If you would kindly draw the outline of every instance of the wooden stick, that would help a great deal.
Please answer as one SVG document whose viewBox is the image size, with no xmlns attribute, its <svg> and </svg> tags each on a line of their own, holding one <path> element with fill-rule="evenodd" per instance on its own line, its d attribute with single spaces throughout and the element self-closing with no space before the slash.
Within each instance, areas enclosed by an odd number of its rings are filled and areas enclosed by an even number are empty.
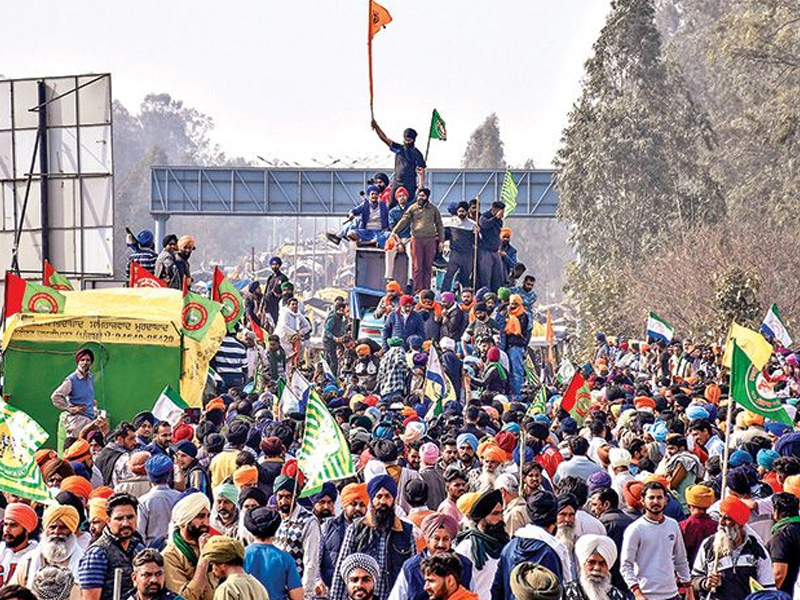
<svg viewBox="0 0 800 600">
<path fill-rule="evenodd" d="M 479 196 L 476 196 L 477 203 L 476 208 L 475 222 L 474 245 L 473 272 L 473 293 L 477 293 L 478 271 L 478 246 L 479 230 L 480 208 L 480 200 Z"/>
</svg>

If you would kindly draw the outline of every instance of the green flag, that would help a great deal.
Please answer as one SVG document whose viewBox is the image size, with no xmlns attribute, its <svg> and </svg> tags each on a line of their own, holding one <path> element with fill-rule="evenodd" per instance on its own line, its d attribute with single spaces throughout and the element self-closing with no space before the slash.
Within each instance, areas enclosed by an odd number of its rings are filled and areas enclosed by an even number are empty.
<svg viewBox="0 0 800 600">
<path fill-rule="evenodd" d="M 237 324 L 243 317 L 244 309 L 244 305 L 242 297 L 239 291 L 228 278 L 224 276 L 218 267 L 215 267 L 212 280 L 212 299 L 222 304 L 221 310 L 229 332 L 234 331 Z"/>
<path fill-rule="evenodd" d="M 182 328 L 185 335 L 197 341 L 201 341 L 205 336 L 211 324 L 221 310 L 221 304 L 213 301 L 193 292 L 187 292 L 184 298 L 184 303 L 182 313 Z"/>
<path fill-rule="evenodd" d="M 571 381 L 572 377 L 575 372 L 575 368 L 569 359 L 565 358 L 562 362 L 556 375 L 556 379 L 559 384 Z"/>
<path fill-rule="evenodd" d="M 323 483 L 348 478 L 356 475 L 349 447 L 345 435 L 316 392 L 310 390 L 305 422 L 305 433 L 298 457 L 298 466 L 307 479 L 306 486 L 300 497 L 307 497 L 319 491 Z"/>
<path fill-rule="evenodd" d="M 531 391 L 541 383 L 539 375 L 537 374 L 535 365 L 531 355 L 526 352 L 524 363 L 525 384 L 530 388 Z"/>
<path fill-rule="evenodd" d="M 792 426 L 793 422 L 782 405 L 781 401 L 774 392 L 772 386 L 763 376 L 762 372 L 755 367 L 747 355 L 739 346 L 734 338 L 732 342 L 732 366 L 730 376 L 731 395 L 736 402 L 751 412 L 782 423 Z"/>
<path fill-rule="evenodd" d="M 38 284 L 26 281 L 25 290 L 22 302 L 22 312 L 37 313 L 45 313 L 49 314 L 62 313 L 64 309 L 65 297 L 55 289 Z"/>
<path fill-rule="evenodd" d="M 35 501 L 46 503 L 53 501 L 52 495 L 44 483 L 41 472 L 35 460 L 35 453 L 47 439 L 48 435 L 39 424 L 24 412 L 0 401 L 0 490 Z"/>
<path fill-rule="evenodd" d="M 174 390 L 171 386 L 167 385 L 159 396 L 152 410 L 153 415 L 160 421 L 165 421 L 174 426 L 180 422 L 184 415 L 185 408 L 190 408 L 177 391 Z"/>
<path fill-rule="evenodd" d="M 516 208 L 517 202 L 518 189 L 510 172 L 507 170 L 504 178 L 500 195 L 501 200 L 504 202 L 505 208 L 504 216 L 507 217 L 511 215 Z"/>
<path fill-rule="evenodd" d="M 542 385 L 536 395 L 535 399 L 528 408 L 527 415 L 530 416 L 547 413 L 547 391 L 544 385 Z"/>
<path fill-rule="evenodd" d="M 438 139 L 442 141 L 447 141 L 446 123 L 436 109 L 433 109 L 431 125 L 429 135 L 430 139 Z"/>
</svg>

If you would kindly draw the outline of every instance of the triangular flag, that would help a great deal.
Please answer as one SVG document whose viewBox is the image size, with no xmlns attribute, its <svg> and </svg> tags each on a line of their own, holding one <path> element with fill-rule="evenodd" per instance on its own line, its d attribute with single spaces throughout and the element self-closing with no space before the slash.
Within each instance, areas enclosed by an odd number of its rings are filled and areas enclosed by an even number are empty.
<svg viewBox="0 0 800 600">
<path fill-rule="evenodd" d="M 197 341 L 201 341 L 205 336 L 213 321 L 221 310 L 222 306 L 218 303 L 192 292 L 187 292 L 184 298 L 182 314 L 182 328 L 185 335 Z"/>
<path fill-rule="evenodd" d="M 228 331 L 234 331 L 237 324 L 241 319 L 244 313 L 243 300 L 240 292 L 222 273 L 217 266 L 215 267 L 212 280 L 212 300 L 222 303 L 222 313 L 225 320 Z"/>
<path fill-rule="evenodd" d="M 373 0 L 370 1 L 370 18 L 368 39 L 372 40 L 377 33 L 389 23 L 393 20 L 388 10 Z"/>
<path fill-rule="evenodd" d="M 56 271 L 47 259 L 44 260 L 43 277 L 43 283 L 44 285 L 60 291 L 73 291 L 74 289 L 72 285 L 67 278 Z"/>
<path fill-rule="evenodd" d="M 146 269 L 133 260 L 130 265 L 130 277 L 129 286 L 132 288 L 167 288 L 167 283 L 156 277 Z"/>
<path fill-rule="evenodd" d="M 731 395 L 736 402 L 751 412 L 788 425 L 793 427 L 793 422 L 782 405 L 781 400 L 775 393 L 772 386 L 764 377 L 762 371 L 756 368 L 745 352 L 738 346 L 738 340 L 732 339 L 732 365 L 730 377 L 730 383 Z"/>
<path fill-rule="evenodd" d="M 265 330 L 261 327 L 254 321 L 251 320 L 250 323 L 251 328 L 256 338 L 262 345 L 266 345 L 266 338 L 267 338 Z"/>
<path fill-rule="evenodd" d="M 160 421 L 165 421 L 174 426 L 180 422 L 183 418 L 185 409 L 189 408 L 188 404 L 184 401 L 178 392 L 173 389 L 170 385 L 167 385 L 159 396 L 152 410 L 153 415 Z"/>
</svg>

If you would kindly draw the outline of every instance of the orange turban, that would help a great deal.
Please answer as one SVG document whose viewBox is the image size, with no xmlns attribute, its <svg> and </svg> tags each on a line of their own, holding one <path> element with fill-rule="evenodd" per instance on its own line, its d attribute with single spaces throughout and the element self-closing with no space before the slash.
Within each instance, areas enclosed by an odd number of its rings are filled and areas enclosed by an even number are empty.
<svg viewBox="0 0 800 600">
<path fill-rule="evenodd" d="M 704 485 L 697 484 L 686 487 L 685 494 L 687 505 L 702 508 L 708 508 L 715 502 L 715 495 L 713 489 Z"/>
<path fill-rule="evenodd" d="M 50 449 L 41 449 L 36 451 L 34 455 L 35 461 L 40 468 L 47 462 L 51 459 L 58 457 L 54 450 Z"/>
<path fill-rule="evenodd" d="M 800 498 L 800 475 L 791 475 L 784 480 L 783 487 L 783 491 L 790 493 Z"/>
<path fill-rule="evenodd" d="M 38 517 L 34 511 L 29 505 L 21 503 L 13 503 L 6 506 L 4 519 L 7 521 L 12 521 L 18 524 L 22 527 L 29 533 L 33 532 L 36 528 L 38 524 Z"/>
<path fill-rule="evenodd" d="M 661 483 L 665 488 L 669 489 L 669 482 L 667 478 L 663 475 L 651 474 L 644 479 L 644 483 L 657 482 Z"/>
<path fill-rule="evenodd" d="M 83 461 L 91 456 L 90 446 L 87 440 L 79 439 L 72 444 L 64 451 L 63 458 L 71 462 L 74 461 Z"/>
<path fill-rule="evenodd" d="M 105 522 L 108 520 L 107 513 L 107 498 L 100 497 L 96 497 L 89 500 L 88 506 L 89 510 L 89 522 L 95 519 L 99 519 Z"/>
<path fill-rule="evenodd" d="M 114 494 L 114 490 L 107 486 L 99 486 L 93 490 L 89 496 L 90 500 L 97 498 L 106 499 Z"/>
<path fill-rule="evenodd" d="M 341 504 L 343 507 L 348 505 L 357 500 L 359 500 L 368 506 L 369 502 L 369 498 L 367 490 L 367 485 L 364 483 L 350 483 L 341 490 L 340 495 Z"/>
<path fill-rule="evenodd" d="M 626 482 L 623 489 L 623 496 L 626 503 L 630 508 L 635 508 L 642 509 L 642 496 L 644 484 L 640 481 L 636 480 L 631 480 Z"/>
<path fill-rule="evenodd" d="M 371 355 L 371 347 L 367 344 L 358 344 L 355 349 L 357 355 L 363 357 Z"/>
<path fill-rule="evenodd" d="M 212 410 L 218 409 L 224 411 L 226 410 L 225 404 L 224 400 L 220 397 L 216 397 L 207 403 L 205 410 L 206 413 Z"/>
<path fill-rule="evenodd" d="M 743 421 L 746 426 L 756 426 L 763 427 L 764 423 L 764 416 L 756 414 L 749 411 L 745 411 Z"/>
<path fill-rule="evenodd" d="M 402 287 L 398 282 L 393 280 L 386 284 L 385 288 L 387 292 L 402 293 Z"/>
<path fill-rule="evenodd" d="M 44 512 L 42 518 L 42 528 L 46 530 L 49 525 L 55 521 L 60 521 L 68 528 L 71 533 L 75 534 L 80 522 L 80 518 L 77 510 L 75 507 L 67 505 L 50 504 Z"/>
<path fill-rule="evenodd" d="M 241 488 L 248 485 L 255 485 L 258 480 L 258 468 L 254 465 L 244 465 L 237 468 L 233 474 L 233 480 L 236 487 Z"/>
<path fill-rule="evenodd" d="M 727 516 L 734 520 L 739 525 L 743 527 L 750 519 L 750 509 L 741 499 L 735 496 L 729 495 L 720 503 L 719 510 L 721 516 Z"/>
<path fill-rule="evenodd" d="M 634 405 L 636 409 L 649 408 L 655 410 L 656 404 L 654 399 L 646 396 L 642 396 L 634 398 Z"/>
<path fill-rule="evenodd" d="M 711 404 L 717 405 L 721 396 L 721 388 L 717 385 L 712 383 L 706 387 L 704 392 L 704 396 Z"/>
<path fill-rule="evenodd" d="M 60 491 L 68 491 L 87 500 L 92 492 L 92 485 L 88 480 L 81 476 L 74 475 L 64 478 L 60 486 Z"/>
<path fill-rule="evenodd" d="M 512 230 L 510 228 L 504 227 L 500 229 L 500 233 L 499 234 L 501 238 L 507 236 L 510 238 L 512 234 Z"/>
<path fill-rule="evenodd" d="M 493 444 L 484 449 L 483 453 L 482 458 L 495 461 L 499 463 L 504 463 L 507 457 L 507 453 L 498 446 Z"/>
</svg>

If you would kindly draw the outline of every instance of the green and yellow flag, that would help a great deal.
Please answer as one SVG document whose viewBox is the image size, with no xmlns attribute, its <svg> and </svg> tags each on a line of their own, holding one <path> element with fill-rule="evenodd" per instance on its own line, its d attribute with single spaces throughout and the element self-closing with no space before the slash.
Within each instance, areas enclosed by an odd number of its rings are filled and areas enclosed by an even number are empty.
<svg viewBox="0 0 800 600">
<path fill-rule="evenodd" d="M 736 402 L 751 412 L 782 423 L 792 426 L 793 422 L 783 407 L 780 399 L 774 392 L 772 386 L 764 377 L 760 369 L 756 367 L 745 352 L 738 344 L 738 340 L 734 338 L 732 342 L 732 365 L 730 379 L 731 395 Z"/>
<path fill-rule="evenodd" d="M 517 204 L 518 188 L 509 170 L 507 169 L 503 182 L 500 195 L 500 199 L 504 202 L 505 206 L 504 216 L 507 217 L 511 215 L 516 208 Z"/>
<path fill-rule="evenodd" d="M 74 289 L 71 283 L 65 276 L 61 274 L 45 259 L 44 261 L 43 278 L 43 284 L 54 289 L 64 291 L 73 291 Z"/>
<path fill-rule="evenodd" d="M 184 297 L 184 303 L 182 313 L 182 328 L 184 335 L 200 342 L 204 338 L 217 314 L 221 311 L 222 305 L 198 294 L 188 291 Z"/>
<path fill-rule="evenodd" d="M 227 330 L 230 332 L 235 330 L 236 324 L 242 319 L 244 311 L 243 300 L 241 294 L 229 279 L 223 275 L 219 268 L 215 266 L 212 282 L 212 299 L 222 304 L 221 310 L 226 323 Z"/>
<path fill-rule="evenodd" d="M 447 133 L 445 121 L 442 118 L 437 109 L 433 109 L 432 117 L 429 135 L 430 139 L 437 139 L 443 141 L 447 141 Z"/>
<path fill-rule="evenodd" d="M 533 401 L 529 407 L 527 413 L 528 416 L 533 416 L 539 414 L 545 415 L 547 412 L 547 391 L 544 385 L 542 385 L 536 395 Z"/>
<path fill-rule="evenodd" d="M 48 435 L 41 426 L 24 412 L 0 401 L 0 490 L 38 502 L 46 503 L 53 502 L 52 495 L 44 483 L 41 472 L 35 460 L 35 453 L 47 439 Z"/>
</svg>

